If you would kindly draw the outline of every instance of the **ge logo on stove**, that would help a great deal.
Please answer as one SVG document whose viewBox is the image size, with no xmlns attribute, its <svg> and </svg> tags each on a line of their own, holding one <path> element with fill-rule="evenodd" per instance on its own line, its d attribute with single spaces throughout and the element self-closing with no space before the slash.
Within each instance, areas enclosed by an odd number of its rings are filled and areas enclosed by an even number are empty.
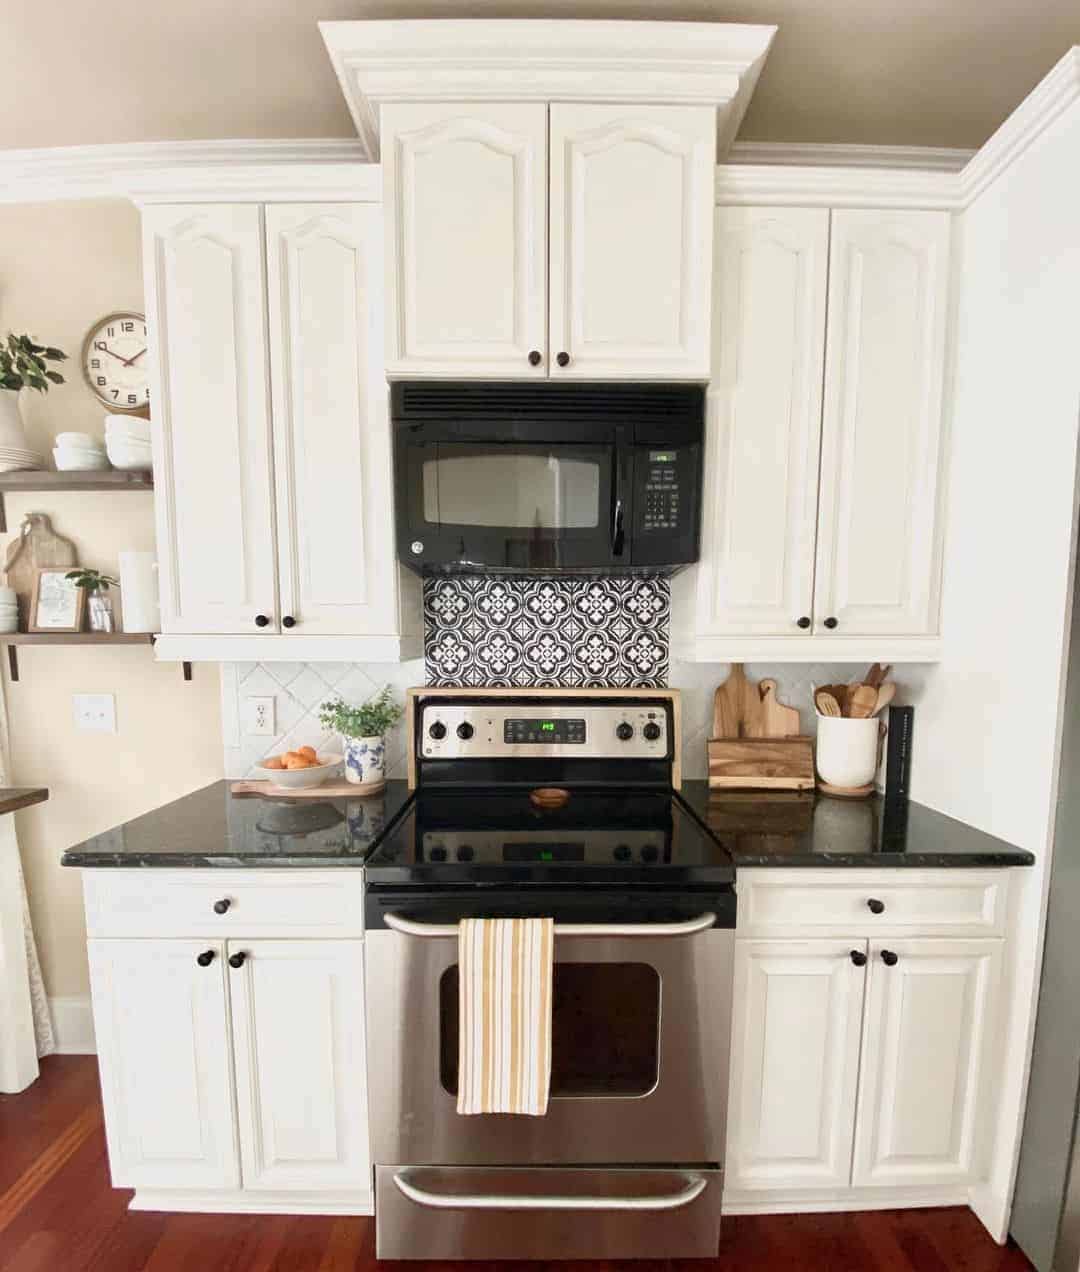
<svg viewBox="0 0 1080 1272">
<path fill-rule="evenodd" d="M 410 545 L 411 552 L 415 555 L 419 555 L 423 553 L 424 549 L 424 543 L 421 541 L 413 541 Z"/>
</svg>

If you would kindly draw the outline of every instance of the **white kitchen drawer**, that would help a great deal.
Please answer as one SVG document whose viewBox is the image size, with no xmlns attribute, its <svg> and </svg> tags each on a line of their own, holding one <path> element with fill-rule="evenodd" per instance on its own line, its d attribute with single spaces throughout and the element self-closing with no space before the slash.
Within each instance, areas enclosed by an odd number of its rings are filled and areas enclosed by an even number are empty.
<svg viewBox="0 0 1080 1272">
<path fill-rule="evenodd" d="M 363 932 L 363 883 L 361 870 L 298 870 L 148 869 L 86 869 L 83 875 L 87 928 L 89 937 L 360 937 Z M 225 914 L 216 913 L 213 906 L 220 901 L 229 902 Z"/>
<path fill-rule="evenodd" d="M 916 870 L 907 868 L 858 870 L 774 869 L 739 870 L 738 875 L 738 938 L 903 935 L 937 936 L 998 935 L 1003 932 L 1008 872 L 959 869 Z M 871 900 L 885 907 L 879 914 L 870 909 Z"/>
</svg>

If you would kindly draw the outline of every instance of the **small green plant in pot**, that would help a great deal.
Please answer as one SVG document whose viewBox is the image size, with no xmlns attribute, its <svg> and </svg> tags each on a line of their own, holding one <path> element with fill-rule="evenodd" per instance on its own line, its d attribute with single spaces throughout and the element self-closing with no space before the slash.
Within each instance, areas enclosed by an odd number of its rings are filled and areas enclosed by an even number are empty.
<svg viewBox="0 0 1080 1272">
<path fill-rule="evenodd" d="M 31 389 L 44 394 L 54 385 L 64 384 L 64 377 L 47 364 L 65 360 L 66 356 L 60 349 L 35 343 L 28 335 L 8 332 L 6 338 L 0 338 L 0 446 L 9 451 L 30 451 L 23 429 L 18 404 L 20 390 Z M 27 467 L 24 462 L 18 465 L 5 465 Z"/>
<path fill-rule="evenodd" d="M 394 701 L 391 687 L 387 684 L 380 692 L 360 706 L 353 706 L 340 697 L 324 703 L 320 710 L 320 720 L 324 727 L 337 731 L 342 737 L 347 780 L 373 793 L 385 784 L 385 735 L 402 716 L 402 707 Z"/>
<path fill-rule="evenodd" d="M 107 594 L 110 587 L 119 585 L 116 578 L 90 568 L 80 567 L 67 572 L 66 579 L 74 581 L 76 587 L 86 591 L 90 630 L 97 632 L 111 632 L 115 630 L 112 600 Z"/>
</svg>

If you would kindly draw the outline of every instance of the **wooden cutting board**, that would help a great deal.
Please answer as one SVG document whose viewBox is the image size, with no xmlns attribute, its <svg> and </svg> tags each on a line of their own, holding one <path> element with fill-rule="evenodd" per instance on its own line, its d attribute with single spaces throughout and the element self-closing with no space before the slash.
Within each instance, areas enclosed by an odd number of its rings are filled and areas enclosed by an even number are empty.
<svg viewBox="0 0 1080 1272">
<path fill-rule="evenodd" d="M 19 604 L 20 630 L 27 630 L 32 597 L 36 586 L 38 569 L 50 566 L 73 566 L 77 564 L 77 549 L 72 541 L 54 531 L 48 514 L 33 512 L 24 517 L 18 536 L 8 547 L 4 566 L 8 585 L 16 591 Z"/>
<path fill-rule="evenodd" d="M 778 738 L 798 736 L 800 731 L 799 713 L 796 709 L 780 703 L 776 696 L 777 684 L 774 679 L 765 679 L 758 683 L 747 680 L 743 664 L 733 664 L 728 679 L 714 692 L 713 739 L 752 738 Z"/>
</svg>

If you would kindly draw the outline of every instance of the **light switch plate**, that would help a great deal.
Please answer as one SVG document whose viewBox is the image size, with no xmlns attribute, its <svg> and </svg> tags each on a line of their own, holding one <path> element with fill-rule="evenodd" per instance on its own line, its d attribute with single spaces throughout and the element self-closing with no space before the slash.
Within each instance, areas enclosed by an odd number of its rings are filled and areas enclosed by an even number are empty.
<svg viewBox="0 0 1080 1272">
<path fill-rule="evenodd" d="M 251 736 L 273 736 L 275 732 L 275 700 L 273 696 L 249 696 L 244 699 L 244 732 Z"/>
<path fill-rule="evenodd" d="M 115 696 L 111 694 L 74 694 L 72 698 L 76 730 L 116 734 L 117 733 Z"/>
</svg>

